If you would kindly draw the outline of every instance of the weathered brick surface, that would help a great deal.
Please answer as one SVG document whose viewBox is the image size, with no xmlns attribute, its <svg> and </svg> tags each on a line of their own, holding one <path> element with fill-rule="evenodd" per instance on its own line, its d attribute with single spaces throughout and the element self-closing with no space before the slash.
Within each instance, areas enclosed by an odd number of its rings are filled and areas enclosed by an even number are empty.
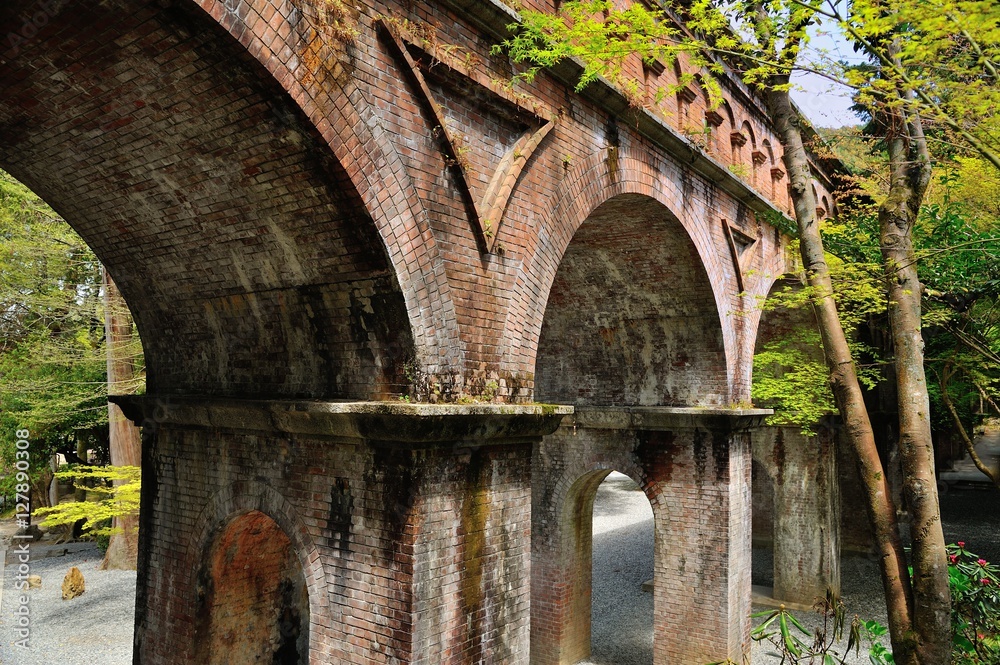
<svg viewBox="0 0 1000 665">
<path fill-rule="evenodd" d="M 534 454 L 533 491 L 531 662 L 537 665 L 572 664 L 590 655 L 591 529 L 594 496 L 601 481 L 612 470 L 623 472 L 637 481 L 651 502 L 655 526 L 654 599 L 654 664 L 693 663 L 732 659 L 738 663 L 749 648 L 750 552 L 750 454 L 748 433 L 734 423 L 695 416 L 676 416 L 656 426 L 639 427 L 612 419 L 598 426 L 583 420 L 586 412 L 579 412 L 576 420 L 568 420 L 555 434 L 545 437 Z"/>
<path fill-rule="evenodd" d="M 309 617 L 308 598 L 301 566 L 288 538 L 277 524 L 263 513 L 255 510 L 235 517 L 217 538 L 209 553 L 200 579 L 194 660 L 203 663 L 254 663 L 259 662 L 298 663 L 308 657 L 308 633 Z"/>
<path fill-rule="evenodd" d="M 549 295 L 536 364 L 536 398 L 545 402 L 611 405 L 725 405 L 728 395 L 725 352 L 718 308 L 697 250 L 681 226 L 657 200 L 626 193 L 602 203 L 576 232 L 561 262 Z"/>
<path fill-rule="evenodd" d="M 627 108 L 615 92 L 598 85 L 578 95 L 556 70 L 511 93 L 501 84 L 520 68 L 490 49 L 511 15 L 498 2 L 373 0 L 346 1 L 347 18 L 322 0 L 45 0 L 0 7 L 0 166 L 33 188 L 73 225 L 107 265 L 133 310 L 144 342 L 151 395 L 274 400 L 291 398 L 453 401 L 470 394 L 513 403 L 541 398 L 591 405 L 725 405 L 747 400 L 758 313 L 753 303 L 784 270 L 784 240 L 757 212 L 790 209 L 780 151 L 760 101 L 736 81 L 723 81 L 724 107 L 712 110 L 697 85 L 648 109 Z M 527 436 L 490 439 L 502 416 L 485 416 L 480 442 L 468 450 L 442 434 L 447 420 L 419 419 L 406 446 L 385 443 L 400 437 L 306 430 L 275 435 L 288 413 L 265 414 L 246 406 L 246 423 L 164 423 L 146 435 L 144 543 L 138 594 L 137 650 L 144 663 L 197 662 L 220 641 L 242 598 L 233 590 L 259 584 L 219 563 L 212 548 L 258 549 L 284 587 L 262 586 L 264 615 L 297 611 L 311 660 L 319 662 L 522 663 L 528 657 L 530 454 Z M 749 551 L 748 448 L 743 434 L 697 442 L 650 444 L 643 477 L 661 528 L 684 547 L 658 551 L 657 626 L 685 626 L 711 615 L 684 648 L 665 629 L 657 632 L 657 649 L 687 661 L 706 654 L 739 654 L 745 645 Z M 488 254 L 470 208 L 519 139 L 549 120 L 555 126 L 504 183 L 512 188 L 501 219 L 491 220 L 496 250 Z M 376 19 L 385 19 L 412 35 L 407 52 L 424 74 L 430 103 Z M 657 73 L 635 61 L 629 67 L 653 89 L 690 70 L 686 60 Z M 681 605 L 693 575 L 688 556 L 702 569 L 705 593 Z M 441 122 L 461 147 L 462 170 L 443 149 Z M 263 628 L 247 650 L 280 648 Z M 356 33 L 346 41 L 336 21 L 347 21 Z M 667 477 L 674 462 L 695 473 Z M 565 482 L 599 477 L 596 466 Z M 309 611 L 292 599 L 305 588 Z M 558 598 L 580 598 L 568 588 L 552 592 Z M 701 521 L 712 504 L 712 534 Z"/>
<path fill-rule="evenodd" d="M 461 664 L 465 663 L 527 663 L 529 630 L 531 487 L 532 436 L 496 438 L 486 415 L 459 440 L 407 441 L 412 426 L 428 427 L 425 416 L 398 417 L 391 422 L 404 441 L 384 441 L 368 438 L 298 436 L 243 428 L 184 426 L 175 421 L 147 425 L 147 467 L 155 466 L 156 483 L 144 487 L 146 505 L 141 562 L 145 587 L 139 597 L 136 651 L 142 663 L 231 662 L 234 648 L 252 663 L 256 654 L 269 658 L 291 643 L 300 657 L 286 662 L 307 662 Z"/>
<path fill-rule="evenodd" d="M 754 497 L 754 509 L 773 507 L 773 513 L 768 516 L 754 515 L 753 528 L 770 523 L 771 533 L 754 534 L 754 539 L 762 544 L 770 540 L 774 552 L 773 599 L 810 605 L 825 598 L 828 589 L 840 593 L 840 541 L 841 497 L 837 447 L 838 431 L 830 427 L 820 428 L 815 436 L 807 437 L 796 427 L 766 427 L 754 431 L 752 438 L 753 455 L 762 482 L 753 486 L 754 495 L 770 490 L 773 494 L 769 497 Z"/>
<path fill-rule="evenodd" d="M 754 476 L 753 481 L 753 540 L 760 545 L 770 544 L 774 552 L 773 595 L 775 599 L 810 605 L 826 596 L 827 589 L 840 593 L 841 520 L 856 521 L 865 509 L 855 502 L 856 492 L 842 491 L 842 484 L 855 476 L 854 465 L 843 466 L 843 433 L 836 419 L 826 419 L 819 424 L 815 436 L 804 436 L 798 427 L 764 427 L 753 433 Z M 764 313 L 759 324 L 757 342 L 758 350 L 768 343 L 802 331 L 816 329 L 815 316 L 810 308 L 778 308 Z M 797 349 L 812 362 L 824 364 L 823 348 L 800 344 Z M 803 287 L 797 278 L 775 280 L 772 291 L 785 290 L 800 291 Z M 853 510 L 841 513 L 841 495 L 847 496 Z"/>
<path fill-rule="evenodd" d="M 654 197 L 683 228 L 696 248 L 717 309 L 727 368 L 724 402 L 746 399 L 755 316 L 737 317 L 753 300 L 737 298 L 734 261 L 721 227 L 723 218 L 752 241 L 742 260 L 750 294 L 766 293 L 768 272 L 781 254 L 781 240 L 751 212 L 770 196 L 778 209 L 789 209 L 784 183 L 771 180 L 780 154 L 760 103 L 737 82 L 724 82 L 726 106 L 709 112 L 703 91 L 618 117 L 545 75 L 526 88 L 525 104 L 556 124 L 517 178 L 503 220 L 493 220 L 501 253 L 482 255 L 453 169 L 449 167 L 425 105 L 373 21 L 390 15 L 435 46 L 413 49 L 449 129 L 463 141 L 472 194 L 480 194 L 506 148 L 533 124 L 495 85 L 516 70 L 505 57 L 489 53 L 491 41 L 450 3 L 349 3 L 356 36 L 348 45 L 337 40 L 330 13 L 310 0 L 208 0 L 159 3 L 117 0 L 106 3 L 40 3 L 38 12 L 11 4 L 0 10 L 0 25 L 18 37 L 5 44 L 0 111 L 0 165 L 36 189 L 74 225 L 108 265 L 136 313 L 147 350 L 150 386 L 161 393 L 372 398 L 408 392 L 442 400 L 498 383 L 505 399 L 531 400 L 538 342 L 550 287 L 574 233 L 607 200 L 622 193 Z M 634 129 L 637 117 L 686 148 L 679 155 Z M 648 80 L 650 86 L 671 83 L 678 74 L 670 68 Z M 432 66 L 431 52 L 451 54 L 456 67 Z M 694 167 L 710 169 L 729 184 L 722 188 Z"/>
</svg>

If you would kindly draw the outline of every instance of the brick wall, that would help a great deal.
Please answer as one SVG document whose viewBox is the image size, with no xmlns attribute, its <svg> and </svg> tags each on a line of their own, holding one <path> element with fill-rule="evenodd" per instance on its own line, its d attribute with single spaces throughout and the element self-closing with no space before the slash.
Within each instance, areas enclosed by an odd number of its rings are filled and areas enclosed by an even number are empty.
<svg viewBox="0 0 1000 665">
<path fill-rule="evenodd" d="M 448 406 L 430 414 L 408 405 L 340 405 L 333 409 L 306 403 L 180 401 L 146 400 L 146 445 L 144 501 L 135 651 L 143 663 L 223 662 L 228 649 L 270 657 L 292 642 L 279 631 L 285 617 L 296 647 L 303 662 L 380 663 L 470 664 L 527 662 L 529 636 L 532 442 L 555 427 L 561 415 L 532 406 L 517 414 L 495 408 Z M 235 634 L 233 627 L 240 622 L 254 629 Z"/>
<path fill-rule="evenodd" d="M 313 0 L 83 0 L 0 7 L 2 33 L 24 36 L 1 46 L 0 165 L 39 193 L 78 230 L 109 268 L 134 312 L 146 351 L 149 392 L 162 396 L 353 399 L 455 401 L 468 394 L 521 403 L 539 397 L 594 404 L 722 405 L 746 400 L 757 319 L 753 304 L 783 269 L 783 240 L 756 213 L 788 207 L 779 154 L 760 102 L 736 81 L 724 84 L 729 107 L 717 122 L 699 92 L 651 110 L 630 109 L 616 92 L 597 85 L 578 95 L 556 71 L 513 94 L 498 85 L 518 69 L 490 48 L 509 16 L 498 2 L 348 2 L 354 37 L 345 41 L 326 5 Z M 376 433 L 322 429 L 324 421 L 242 403 L 221 420 L 162 421 L 147 436 L 137 639 L 144 663 L 192 662 L 194 646 L 213 642 L 196 632 L 214 547 L 229 538 L 249 543 L 238 516 L 259 512 L 278 525 L 295 559 L 282 565 L 290 579 L 299 566 L 308 598 L 309 657 L 348 663 L 522 662 L 528 649 L 529 445 L 537 433 L 495 430 L 506 416 L 489 412 L 474 432 L 453 437 L 446 417 L 406 419 Z M 684 644 L 656 648 L 685 660 L 745 649 L 749 574 L 748 451 L 745 435 L 686 434 L 674 444 L 658 433 L 633 451 L 661 530 L 683 546 L 658 550 L 657 622 L 683 627 L 712 615 Z M 550 120 L 555 125 L 521 167 L 507 175 L 511 196 L 492 228 L 497 249 L 488 254 L 470 206 L 517 141 Z M 427 82 L 427 100 L 408 64 L 375 22 L 385 16 L 419 36 L 403 47 Z M 732 141 L 738 131 L 767 158 L 739 175 L 726 167 L 747 160 Z M 441 123 L 460 140 L 466 164 L 460 170 L 443 147 Z M 688 592 L 695 565 L 708 586 L 700 598 L 670 601 Z M 699 149 L 686 124 L 712 126 L 712 144 Z M 709 531 L 701 521 L 708 505 L 720 506 Z M 742 239 L 734 256 L 723 221 Z M 285 552 L 274 530 L 272 564 Z M 559 376 L 564 361 L 584 361 Z"/>
<path fill-rule="evenodd" d="M 195 660 L 202 663 L 267 662 L 293 664 L 308 661 L 309 629 L 308 597 L 301 567 L 290 540 L 273 520 L 257 510 L 236 516 L 217 538 L 203 567 L 205 574 L 200 581 L 195 644 L 193 648 Z"/>
<path fill-rule="evenodd" d="M 768 516 L 754 515 L 753 525 L 771 521 L 772 533 L 753 537 L 760 543 L 771 540 L 774 555 L 773 598 L 808 605 L 825 598 L 828 589 L 840 594 L 840 568 L 841 474 L 838 463 L 837 444 L 838 430 L 828 427 L 820 428 L 815 436 L 807 437 L 796 427 L 766 427 L 753 431 L 753 456 L 766 478 L 753 488 L 754 493 L 768 489 L 773 491 L 770 504 L 763 498 L 754 498 L 753 509 L 772 507 L 774 512 Z"/>
<path fill-rule="evenodd" d="M 590 411 L 582 408 L 554 434 L 544 438 L 535 453 L 533 467 L 532 601 L 531 662 L 538 665 L 574 663 L 590 654 L 591 529 L 593 501 L 599 483 L 613 469 L 635 478 L 651 502 L 655 524 L 654 601 L 654 664 L 740 660 L 749 648 L 750 533 L 749 518 L 750 464 L 749 437 L 736 420 L 715 419 L 690 412 L 651 409 L 636 417 L 637 410 L 603 408 Z"/>
<path fill-rule="evenodd" d="M 536 350 L 551 286 L 573 234 L 601 204 L 619 194 L 640 194 L 659 200 L 692 240 L 715 302 L 725 352 L 726 386 L 705 391 L 731 402 L 746 399 L 754 314 L 744 323 L 738 312 L 752 310 L 752 298 L 737 298 L 736 265 L 722 229 L 723 218 L 752 241 L 740 266 L 750 295 L 766 291 L 768 278 L 757 276 L 781 254 L 781 241 L 753 213 L 770 207 L 754 174 L 729 173 L 726 163 L 747 161 L 745 151 L 773 137 L 758 101 L 736 82 L 725 83 L 729 101 L 712 150 L 702 153 L 685 136 L 672 98 L 658 112 L 628 110 L 610 93 L 602 100 L 570 93 L 559 77 L 542 75 L 518 97 L 497 86 L 517 69 L 488 49 L 495 38 L 480 19 L 499 5 L 480 3 L 454 13 L 455 3 L 351 3 L 354 41 L 338 40 L 330 15 L 308 0 L 153 2 L 118 0 L 73 5 L 48 2 L 43 24 L 5 53 L 0 121 L 0 164 L 51 202 L 84 236 L 112 272 L 135 313 L 147 352 L 150 384 L 158 393 L 378 398 L 405 393 L 431 401 L 481 393 L 497 382 L 500 398 L 523 402 L 533 397 Z M 517 176 L 502 220 L 493 220 L 498 251 L 483 255 L 456 171 L 443 154 L 434 116 L 373 19 L 387 15 L 426 38 L 407 48 L 425 76 L 441 117 L 466 150 L 469 191 L 477 198 L 511 143 L 550 119 L 556 124 Z M 11 5 L 0 10 L 0 23 L 18 33 L 28 14 Z M 690 103 L 689 116 L 703 123 L 707 116 L 700 96 Z M 727 144 L 726 131 L 748 137 L 740 151 Z"/>
<path fill-rule="evenodd" d="M 549 295 L 536 362 L 536 399 L 557 403 L 617 405 L 707 405 L 727 403 L 728 392 L 725 351 L 718 309 L 699 255 L 682 227 L 661 204 L 654 199 L 628 194 L 609 200 L 596 209 L 574 235 L 557 272 Z"/>
</svg>

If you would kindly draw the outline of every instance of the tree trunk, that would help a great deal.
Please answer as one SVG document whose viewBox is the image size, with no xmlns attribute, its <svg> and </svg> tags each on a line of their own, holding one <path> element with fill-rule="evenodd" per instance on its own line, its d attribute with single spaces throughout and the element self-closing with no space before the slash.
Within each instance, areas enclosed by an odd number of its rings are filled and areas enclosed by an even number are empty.
<svg viewBox="0 0 1000 665">
<path fill-rule="evenodd" d="M 109 274 L 104 269 L 103 276 L 108 386 L 108 394 L 119 394 L 127 391 L 134 376 L 134 368 L 131 356 L 132 322 L 125 302 Z M 112 466 L 141 466 L 141 446 L 139 430 L 124 415 L 118 406 L 108 402 L 110 457 Z M 114 526 L 119 531 L 112 535 L 109 546 L 101 565 L 101 569 L 135 569 L 138 555 L 138 514 L 114 519 Z"/>
<path fill-rule="evenodd" d="M 996 488 L 1000 490 L 1000 473 L 986 465 L 975 450 L 975 443 L 965 427 L 952 400 L 948 391 L 948 383 L 952 374 L 951 361 L 948 361 L 941 373 L 940 387 L 942 401 L 952 417 L 953 424 L 961 439 L 968 455 L 978 469 L 993 483 Z M 982 395 L 980 401 L 980 410 L 982 407 Z"/>
<path fill-rule="evenodd" d="M 928 391 L 926 383 L 921 326 L 921 290 L 912 242 L 912 232 L 930 176 L 930 161 L 921 147 L 923 137 L 918 118 L 903 118 L 890 125 L 906 128 L 906 132 L 899 131 L 888 139 L 890 166 L 890 191 L 879 208 L 880 238 L 888 292 L 888 316 L 894 344 L 899 420 L 899 449 L 904 478 L 903 493 L 911 518 L 911 562 L 913 569 L 913 630 L 921 664 L 949 663 L 951 648 L 951 602 L 948 581 L 947 556 L 941 524 L 935 474 Z"/>
<path fill-rule="evenodd" d="M 919 663 L 912 631 L 913 608 L 910 581 L 896 516 L 896 510 L 874 437 L 850 350 L 834 301 L 832 283 L 815 212 L 816 206 L 811 185 L 812 176 L 802 138 L 799 116 L 792 105 L 787 89 L 788 79 L 786 75 L 773 80 L 767 94 L 768 103 L 778 136 L 784 148 L 784 162 L 791 184 L 791 191 L 800 238 L 801 255 L 809 284 L 813 291 L 813 300 L 834 396 L 847 430 L 847 440 L 857 455 L 859 471 L 874 532 L 874 542 L 879 558 L 888 615 L 890 636 L 896 664 L 915 665 Z"/>
</svg>

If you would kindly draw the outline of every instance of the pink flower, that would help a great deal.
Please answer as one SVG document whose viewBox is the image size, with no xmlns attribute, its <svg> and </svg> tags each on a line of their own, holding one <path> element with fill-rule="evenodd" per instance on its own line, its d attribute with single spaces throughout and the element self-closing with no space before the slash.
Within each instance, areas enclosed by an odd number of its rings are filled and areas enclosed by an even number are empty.
<svg viewBox="0 0 1000 665">
<path fill-rule="evenodd" d="M 977 560 L 977 564 L 981 566 L 986 566 L 988 562 L 984 559 L 981 558 Z"/>
<path fill-rule="evenodd" d="M 953 564 L 957 563 L 958 559 L 958 555 L 954 554 L 950 555 L 949 554 L 949 559 L 952 564 Z"/>
<path fill-rule="evenodd" d="M 981 584 L 985 586 L 991 584 L 991 582 L 989 578 L 982 578 L 981 580 Z"/>
<path fill-rule="evenodd" d="M 960 548 L 964 548 L 965 544 L 965 542 L 963 541 L 959 541 L 958 540 L 957 545 Z"/>
</svg>

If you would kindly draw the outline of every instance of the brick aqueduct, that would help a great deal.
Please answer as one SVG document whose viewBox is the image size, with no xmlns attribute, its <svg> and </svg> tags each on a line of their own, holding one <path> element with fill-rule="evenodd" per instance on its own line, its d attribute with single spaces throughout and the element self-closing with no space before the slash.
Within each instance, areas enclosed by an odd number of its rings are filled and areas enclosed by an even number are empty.
<svg viewBox="0 0 1000 665">
<path fill-rule="evenodd" d="M 137 663 L 569 664 L 586 657 L 590 648 L 590 516 L 597 485 L 614 468 L 637 480 L 652 504 L 655 526 L 654 662 L 691 664 L 740 657 L 748 651 L 750 588 L 750 431 L 764 412 L 733 406 L 747 403 L 759 311 L 754 305 L 784 269 L 783 240 L 765 215 L 790 209 L 779 149 L 760 101 L 735 81 L 723 81 L 726 102 L 712 110 L 697 85 L 639 111 L 604 82 L 573 93 L 574 65 L 548 71 L 517 93 L 505 86 L 515 69 L 490 49 L 518 16 L 498 0 L 43 0 L 0 5 L 0 166 L 35 190 L 74 226 L 106 265 L 132 307 L 147 355 L 148 394 L 121 403 L 144 430 L 144 475 L 135 658 Z M 685 67 L 635 63 L 651 88 L 672 83 Z M 831 185 L 817 169 L 815 186 L 827 209 Z"/>
</svg>

